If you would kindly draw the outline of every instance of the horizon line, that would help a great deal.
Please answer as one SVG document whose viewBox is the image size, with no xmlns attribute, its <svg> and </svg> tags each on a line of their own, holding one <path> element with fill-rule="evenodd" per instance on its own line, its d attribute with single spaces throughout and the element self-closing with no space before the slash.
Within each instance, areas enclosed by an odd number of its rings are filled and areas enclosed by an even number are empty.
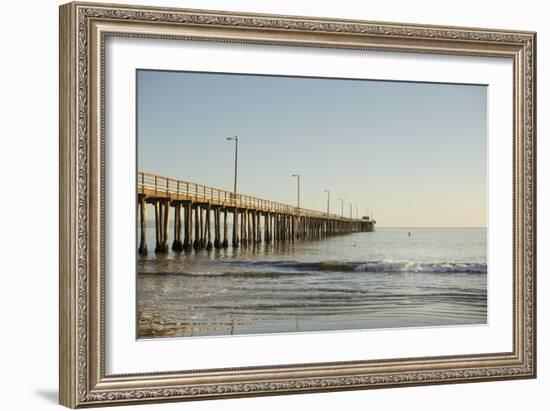
<svg viewBox="0 0 550 411">
<path fill-rule="evenodd" d="M 485 228 L 489 228 L 486 226 L 418 226 L 414 227 L 400 226 L 380 226 L 377 228 L 398 229 L 406 228 L 409 229 L 446 229 L 450 228 L 459 229 L 472 229 Z"/>
</svg>

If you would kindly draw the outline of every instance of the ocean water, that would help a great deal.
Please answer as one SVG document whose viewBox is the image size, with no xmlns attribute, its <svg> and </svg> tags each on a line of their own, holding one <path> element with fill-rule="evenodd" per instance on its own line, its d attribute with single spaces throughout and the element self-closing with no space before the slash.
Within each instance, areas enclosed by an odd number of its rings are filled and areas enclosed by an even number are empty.
<svg viewBox="0 0 550 411">
<path fill-rule="evenodd" d="M 227 335 L 406 327 L 487 324 L 487 229 L 391 229 L 377 228 L 375 232 L 349 234 L 321 239 L 274 245 L 261 244 L 254 247 L 220 250 L 155 255 L 152 229 L 148 230 L 149 256 L 138 258 L 137 302 L 138 320 L 138 338 L 185 336 Z"/>
</svg>

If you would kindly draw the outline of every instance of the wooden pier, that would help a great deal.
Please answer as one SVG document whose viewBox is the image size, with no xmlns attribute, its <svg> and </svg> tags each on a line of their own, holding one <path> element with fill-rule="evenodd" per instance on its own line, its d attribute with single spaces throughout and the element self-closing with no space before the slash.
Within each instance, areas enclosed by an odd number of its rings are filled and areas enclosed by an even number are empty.
<svg viewBox="0 0 550 411">
<path fill-rule="evenodd" d="M 177 251 L 234 247 L 242 247 L 319 238 L 335 235 L 374 230 L 375 221 L 367 219 L 355 219 L 319 211 L 300 208 L 285 204 L 180 180 L 139 172 L 137 188 L 137 200 L 140 230 L 140 241 L 138 251 L 141 255 L 146 255 L 148 251 L 146 240 L 146 204 L 154 204 L 156 241 L 155 252 L 160 253 L 169 251 L 169 214 L 173 208 L 174 216 L 172 250 Z"/>
</svg>

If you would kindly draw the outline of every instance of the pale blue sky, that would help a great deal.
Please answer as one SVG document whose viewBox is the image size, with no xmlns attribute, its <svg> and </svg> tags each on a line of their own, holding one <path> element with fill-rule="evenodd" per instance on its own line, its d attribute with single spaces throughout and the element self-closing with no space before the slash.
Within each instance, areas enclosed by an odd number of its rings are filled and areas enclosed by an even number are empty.
<svg viewBox="0 0 550 411">
<path fill-rule="evenodd" d="M 485 85 L 458 85 L 376 81 L 154 71 L 138 70 L 138 170 L 232 190 L 234 145 L 225 138 L 239 134 L 239 192 L 289 204 L 296 204 L 296 180 L 290 176 L 294 173 L 301 173 L 301 207 L 326 211 L 326 189 L 331 190 L 331 212 L 340 213 L 340 197 L 345 199 L 345 213 L 349 214 L 349 203 L 359 206 L 359 214 L 371 208 L 380 227 L 486 227 L 487 90 Z"/>
</svg>

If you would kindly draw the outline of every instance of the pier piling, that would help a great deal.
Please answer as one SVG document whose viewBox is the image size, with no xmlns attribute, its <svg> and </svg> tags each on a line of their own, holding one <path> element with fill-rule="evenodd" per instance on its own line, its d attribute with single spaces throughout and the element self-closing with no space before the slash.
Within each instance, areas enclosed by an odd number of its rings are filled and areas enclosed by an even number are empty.
<svg viewBox="0 0 550 411">
<path fill-rule="evenodd" d="M 139 212 L 140 224 L 140 244 L 137 252 L 141 255 L 147 255 L 148 251 L 146 241 L 146 205 L 145 196 L 142 195 L 138 195 Z"/>
<path fill-rule="evenodd" d="M 205 241 L 206 239 L 206 249 L 208 250 L 212 250 L 213 246 L 211 239 L 211 208 L 209 203 L 206 208 L 206 222 L 205 226 L 206 236 Z"/>
<path fill-rule="evenodd" d="M 224 208 L 223 212 L 224 218 L 223 216 L 224 225 L 223 234 L 223 238 L 222 247 L 224 248 L 228 248 L 228 213 L 227 208 Z"/>
<path fill-rule="evenodd" d="M 182 245 L 183 250 L 188 251 L 191 247 L 191 228 L 192 222 L 191 217 L 192 211 L 190 202 L 186 202 L 184 206 L 184 234 L 183 247 Z"/>
<path fill-rule="evenodd" d="M 198 204 L 194 209 L 195 222 L 194 226 L 195 230 L 194 236 L 193 247 L 195 249 L 199 249 L 200 247 L 200 216 L 199 218 L 200 211 L 200 207 Z"/>
</svg>

